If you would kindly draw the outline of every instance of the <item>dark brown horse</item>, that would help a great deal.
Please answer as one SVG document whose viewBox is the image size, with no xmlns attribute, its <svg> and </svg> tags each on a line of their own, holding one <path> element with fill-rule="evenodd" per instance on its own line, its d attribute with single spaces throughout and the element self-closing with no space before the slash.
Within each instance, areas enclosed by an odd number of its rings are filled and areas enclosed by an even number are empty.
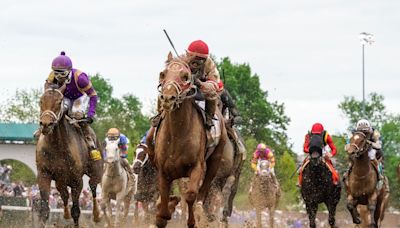
<svg viewBox="0 0 400 228">
<path fill-rule="evenodd" d="M 40 108 L 41 112 L 40 121 L 40 125 L 42 128 L 42 134 L 39 139 L 36 146 L 36 162 L 38 174 L 38 182 L 41 198 L 39 214 L 43 224 L 47 221 L 50 212 L 48 203 L 51 180 L 54 180 L 57 188 L 61 195 L 64 205 L 64 218 L 67 219 L 73 218 L 75 226 L 78 227 L 79 223 L 80 210 L 79 205 L 79 198 L 83 185 L 82 175 L 86 174 L 90 177 L 89 184 L 92 192 L 93 200 L 93 218 L 95 222 L 99 222 L 99 211 L 96 198 L 96 190 L 97 184 L 101 181 L 103 162 L 101 158 L 96 161 L 92 160 L 89 156 L 89 151 L 84 138 L 80 130 L 70 124 L 63 110 L 63 91 L 65 87 L 59 89 L 46 89 L 40 100 Z M 71 187 L 71 193 L 73 205 L 70 213 L 68 206 L 69 192 L 68 194 L 67 186 Z"/>
<path fill-rule="evenodd" d="M 165 227 L 171 218 L 171 213 L 175 208 L 178 201 L 174 197 L 175 202 L 169 204 L 170 198 L 169 194 L 171 187 L 172 181 L 184 177 L 189 177 L 188 189 L 184 197 L 188 205 L 189 215 L 187 223 L 189 227 L 195 227 L 195 221 L 193 204 L 197 199 L 196 210 L 196 214 L 201 213 L 203 209 L 203 203 L 207 196 L 212 181 L 217 172 L 227 137 L 226 129 L 222 120 L 221 123 L 221 136 L 218 144 L 206 160 L 206 147 L 207 139 L 206 132 L 201 114 L 194 105 L 194 97 L 192 92 L 195 91 L 194 80 L 189 67 L 182 59 L 173 58 L 171 53 L 169 53 L 165 69 L 160 74 L 160 92 L 159 99 L 163 108 L 163 119 L 158 128 L 155 143 L 154 159 L 158 174 L 158 183 L 161 199 L 156 218 L 156 225 L 159 227 Z M 217 111 L 219 119 L 223 119 L 219 111 Z"/>
<path fill-rule="evenodd" d="M 353 223 L 360 224 L 361 222 L 357 209 L 357 205 L 367 205 L 370 215 L 370 220 L 368 225 L 371 227 L 379 227 L 384 217 L 384 210 L 386 209 L 389 193 L 386 192 L 385 185 L 378 189 L 377 185 L 378 181 L 378 174 L 369 157 L 368 154 L 371 148 L 371 144 L 368 140 L 368 136 L 361 132 L 355 132 L 351 138 L 348 150 L 349 156 L 353 163 L 353 167 L 348 179 L 345 183 L 347 195 L 347 207 L 353 218 Z"/>
</svg>

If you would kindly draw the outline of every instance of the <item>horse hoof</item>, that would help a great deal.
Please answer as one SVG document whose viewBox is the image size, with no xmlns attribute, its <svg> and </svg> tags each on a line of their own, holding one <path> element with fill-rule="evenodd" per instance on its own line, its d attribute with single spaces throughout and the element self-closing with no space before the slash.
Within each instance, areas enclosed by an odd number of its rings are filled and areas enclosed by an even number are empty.
<svg viewBox="0 0 400 228">
<path fill-rule="evenodd" d="M 93 222 L 97 223 L 101 222 L 102 218 L 101 216 L 94 216 L 93 218 Z"/>
<path fill-rule="evenodd" d="M 158 217 L 156 217 L 156 225 L 158 228 L 162 228 L 166 227 L 168 220 Z"/>
</svg>

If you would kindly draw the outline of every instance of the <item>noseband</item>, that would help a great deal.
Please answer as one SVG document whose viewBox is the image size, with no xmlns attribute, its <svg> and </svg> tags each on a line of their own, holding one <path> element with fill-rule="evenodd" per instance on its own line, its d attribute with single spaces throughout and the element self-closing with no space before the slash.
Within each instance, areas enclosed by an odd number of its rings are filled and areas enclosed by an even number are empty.
<svg viewBox="0 0 400 228">
<path fill-rule="evenodd" d="M 362 141 L 361 139 L 361 144 L 363 145 L 358 145 L 355 143 L 354 142 L 350 144 L 350 148 L 351 147 L 353 146 L 355 149 L 356 150 L 351 153 L 355 155 L 355 157 L 359 157 L 368 150 L 369 146 L 369 143 L 367 139 L 366 140 L 367 136 L 362 132 L 356 132 L 354 136 L 353 135 L 354 139 L 358 139 L 359 137 L 363 137 Z"/>
<path fill-rule="evenodd" d="M 177 74 L 170 78 L 170 79 L 162 81 L 158 87 L 159 89 L 159 97 L 160 97 L 165 94 L 164 93 L 165 89 L 170 89 L 172 86 L 176 92 L 176 98 L 174 102 L 178 108 L 181 103 L 182 103 L 184 99 L 190 98 L 195 96 L 196 94 L 196 88 L 194 84 L 194 79 L 192 75 L 191 77 L 191 71 L 189 66 L 185 62 L 177 61 L 171 61 L 167 66 L 167 70 L 176 72 Z M 183 81 L 178 73 L 181 71 L 186 71 L 190 77 L 190 80 L 186 81 Z M 193 89 L 194 93 L 193 94 L 189 94 Z"/>
<path fill-rule="evenodd" d="M 45 116 L 49 116 L 53 119 L 55 124 L 61 119 L 63 112 L 64 100 L 62 99 L 59 112 L 57 114 L 51 110 L 46 110 L 41 113 L 40 118 L 41 119 Z M 55 89 L 47 89 L 46 88 L 45 93 L 49 91 L 56 91 L 63 97 L 64 95 L 59 90 Z"/>
</svg>

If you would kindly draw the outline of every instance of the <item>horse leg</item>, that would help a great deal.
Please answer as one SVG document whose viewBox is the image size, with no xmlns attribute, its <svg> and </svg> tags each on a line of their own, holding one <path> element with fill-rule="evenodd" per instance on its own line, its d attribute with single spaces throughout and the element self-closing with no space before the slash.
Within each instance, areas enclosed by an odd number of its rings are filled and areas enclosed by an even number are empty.
<svg viewBox="0 0 400 228">
<path fill-rule="evenodd" d="M 260 207 L 257 207 L 256 210 L 256 227 L 258 228 L 262 228 L 262 215 L 261 213 L 262 211 Z"/>
<path fill-rule="evenodd" d="M 103 188 L 102 195 L 101 208 L 103 212 L 106 222 L 109 228 L 111 225 L 110 216 L 112 215 L 109 210 L 108 214 L 106 210 L 111 208 L 109 194 L 103 190 L 106 188 Z"/>
<path fill-rule="evenodd" d="M 195 222 L 193 206 L 194 202 L 195 202 L 199 192 L 199 188 L 202 178 L 203 180 L 204 171 L 205 167 L 204 166 L 201 162 L 197 162 L 196 166 L 193 168 L 190 175 L 185 198 L 187 203 L 188 213 L 188 218 L 187 223 L 188 227 L 192 228 L 195 226 Z M 202 209 L 202 201 L 199 206 L 201 207 L 198 209 Z"/>
<path fill-rule="evenodd" d="M 226 182 L 223 188 L 222 193 L 224 201 L 223 215 L 222 220 L 223 223 L 227 223 L 228 219 L 226 218 L 229 217 L 231 215 L 232 211 L 233 199 L 236 193 L 237 188 L 236 183 L 237 185 L 236 177 L 233 175 L 232 175 L 228 177 Z"/>
<path fill-rule="evenodd" d="M 306 208 L 309 218 L 310 224 L 310 228 L 315 228 L 316 226 L 315 220 L 318 207 L 318 205 L 314 203 L 306 203 Z"/>
<path fill-rule="evenodd" d="M 370 219 L 369 227 L 373 228 L 377 227 L 377 225 L 375 221 L 375 213 L 377 202 L 377 196 L 378 196 L 376 191 L 369 197 L 368 202 L 368 208 L 370 215 L 369 217 Z"/>
<path fill-rule="evenodd" d="M 124 198 L 124 193 L 123 191 L 119 193 L 116 196 L 116 200 L 115 213 L 116 211 L 115 220 L 115 227 L 118 227 L 120 225 L 121 217 L 121 208 L 122 202 Z"/>
<path fill-rule="evenodd" d="M 276 210 L 275 206 L 277 205 L 273 205 L 270 209 L 269 207 L 269 222 L 270 226 L 268 227 L 273 228 L 274 226 L 274 222 L 275 208 Z"/>
<path fill-rule="evenodd" d="M 354 224 L 360 224 L 361 222 L 358 211 L 357 212 L 357 207 L 358 203 L 357 200 L 353 199 L 353 197 L 349 194 L 347 198 L 347 208 L 351 214 L 353 221 Z"/>
<path fill-rule="evenodd" d="M 96 180 L 92 178 L 90 178 L 89 182 L 89 186 L 91 190 L 92 196 L 93 210 L 92 208 L 93 221 L 97 223 L 100 222 L 101 218 L 100 217 L 100 212 L 98 206 L 96 188 L 97 190 L 97 184 L 101 181 Z"/>
<path fill-rule="evenodd" d="M 170 212 L 168 208 L 169 200 L 169 196 L 171 185 L 171 181 L 166 179 L 163 175 L 161 171 L 159 171 L 159 189 L 161 201 L 159 205 L 158 206 L 158 211 L 156 217 L 156 226 L 159 227 L 166 227 L 167 223 L 171 218 L 171 216 Z"/>
<path fill-rule="evenodd" d="M 67 187 L 64 182 L 60 183 L 61 182 L 56 182 L 56 187 L 57 189 L 60 193 L 61 197 L 63 201 L 64 207 L 64 219 L 71 219 L 71 215 L 70 213 L 68 204 L 69 194 Z"/>
<path fill-rule="evenodd" d="M 331 202 L 325 202 L 326 207 L 327 206 L 329 213 L 328 221 L 331 227 L 332 228 L 336 227 L 335 224 L 336 205 L 335 203 Z"/>
<path fill-rule="evenodd" d="M 81 178 L 80 181 L 79 179 L 74 187 L 71 187 L 72 204 L 71 211 L 72 219 L 73 217 L 75 227 L 79 227 L 80 208 L 79 207 L 79 199 L 81 191 L 82 191 L 83 183 L 83 182 Z"/>
<path fill-rule="evenodd" d="M 38 176 L 38 184 L 40 192 L 40 203 L 39 216 L 44 226 L 49 217 L 50 212 L 49 203 L 49 197 L 51 178 L 49 174 L 39 171 Z"/>
</svg>

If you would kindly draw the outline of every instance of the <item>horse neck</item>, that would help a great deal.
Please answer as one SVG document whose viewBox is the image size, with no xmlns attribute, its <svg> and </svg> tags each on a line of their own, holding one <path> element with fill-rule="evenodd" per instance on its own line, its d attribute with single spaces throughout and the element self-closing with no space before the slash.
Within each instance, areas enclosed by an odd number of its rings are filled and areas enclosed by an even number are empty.
<svg viewBox="0 0 400 228">
<path fill-rule="evenodd" d="M 353 170 L 352 172 L 357 176 L 363 176 L 367 175 L 370 171 L 372 166 L 371 163 L 370 159 L 368 155 L 368 152 L 364 152 L 361 156 L 360 158 L 354 158 L 353 163 Z"/>
<path fill-rule="evenodd" d="M 197 112 L 194 107 L 192 103 L 193 99 L 186 99 L 181 103 L 180 107 L 170 112 L 166 112 L 166 115 L 164 120 L 164 124 L 169 127 L 169 132 L 174 136 L 183 135 L 187 135 L 189 131 L 190 132 L 193 132 L 193 119 L 194 117 L 193 112 Z"/>
<path fill-rule="evenodd" d="M 122 166 L 121 168 L 121 164 L 119 160 L 112 162 L 115 164 L 111 165 L 106 163 L 107 164 L 106 166 L 105 175 L 113 177 L 115 176 L 119 176 L 121 172 Z"/>
<path fill-rule="evenodd" d="M 68 124 L 64 117 L 62 117 L 56 125 L 57 126 L 54 126 L 52 134 L 47 135 L 45 136 L 45 140 L 48 144 L 49 145 L 54 145 L 58 147 L 59 148 L 64 146 L 65 149 L 67 145 L 68 147 L 68 141 L 67 143 L 68 135 L 66 127 L 67 129 L 67 124 Z M 61 150 L 56 150 L 56 152 L 60 151 Z"/>
</svg>

